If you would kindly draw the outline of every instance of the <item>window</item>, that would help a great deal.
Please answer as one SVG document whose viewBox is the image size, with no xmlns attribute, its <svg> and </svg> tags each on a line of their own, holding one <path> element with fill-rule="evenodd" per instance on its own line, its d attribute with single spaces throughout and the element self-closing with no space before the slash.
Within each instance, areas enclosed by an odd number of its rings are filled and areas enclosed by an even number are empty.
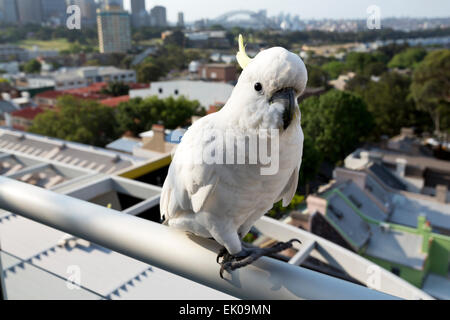
<svg viewBox="0 0 450 320">
<path fill-rule="evenodd" d="M 159 88 L 158 91 L 161 95 L 163 93 L 163 89 L 161 88 Z"/>
<path fill-rule="evenodd" d="M 176 89 L 174 92 L 175 95 L 178 95 L 179 93 L 180 92 Z"/>
</svg>

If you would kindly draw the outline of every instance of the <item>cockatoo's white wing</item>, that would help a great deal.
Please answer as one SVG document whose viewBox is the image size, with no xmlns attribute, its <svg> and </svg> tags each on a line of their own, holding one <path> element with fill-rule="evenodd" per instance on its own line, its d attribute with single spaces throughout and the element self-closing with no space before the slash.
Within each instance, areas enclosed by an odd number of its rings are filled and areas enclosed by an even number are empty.
<svg viewBox="0 0 450 320">
<path fill-rule="evenodd" d="M 283 200 L 282 207 L 287 207 L 292 200 L 297 190 L 303 150 L 303 148 L 298 148 L 299 145 L 303 146 L 303 132 L 300 126 L 300 120 L 297 120 L 296 125 L 298 134 L 292 135 L 286 142 L 286 150 L 298 150 L 298 153 L 289 154 L 290 157 L 295 157 L 294 161 L 297 164 L 292 173 L 286 185 L 282 191 L 279 197 L 278 201 Z"/>
<path fill-rule="evenodd" d="M 280 196 L 280 201 L 282 198 L 283 202 L 282 203 L 283 207 L 287 207 L 291 202 L 296 192 L 298 184 L 299 174 L 299 167 L 297 167 L 293 172 L 288 182 L 282 192 Z"/>
<path fill-rule="evenodd" d="M 214 115 L 203 118 L 196 122 L 186 133 L 176 151 L 165 182 L 163 188 L 161 196 L 161 214 L 166 220 L 176 216 L 180 212 L 192 212 L 196 213 L 202 210 L 205 203 L 216 187 L 219 181 L 219 177 L 215 171 L 217 167 L 213 165 L 208 165 L 199 161 L 198 156 L 202 157 L 202 152 L 207 145 L 216 142 L 210 139 L 206 136 L 211 130 L 210 128 Z"/>
</svg>

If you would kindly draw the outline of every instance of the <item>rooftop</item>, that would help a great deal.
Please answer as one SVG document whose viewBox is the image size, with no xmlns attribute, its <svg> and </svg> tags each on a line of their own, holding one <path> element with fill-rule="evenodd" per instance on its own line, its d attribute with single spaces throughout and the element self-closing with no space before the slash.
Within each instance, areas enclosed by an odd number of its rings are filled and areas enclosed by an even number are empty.
<svg viewBox="0 0 450 320">
<path fill-rule="evenodd" d="M 60 245 L 62 239 L 68 237 L 65 233 L 19 216 L 10 215 L 0 220 L 0 232 L 2 236 L 2 262 L 4 270 L 6 287 L 8 299 L 149 299 L 234 299 L 231 296 L 154 267 L 92 243 L 76 243 L 64 245 Z M 73 290 L 67 284 L 67 276 L 77 270 L 81 271 L 81 290 Z"/>
<path fill-rule="evenodd" d="M 396 263 L 416 269 L 423 270 L 427 254 L 422 252 L 421 253 L 422 243 L 422 236 L 421 236 L 406 232 L 394 230 L 388 230 L 384 231 L 381 227 L 370 223 L 370 231 L 371 233 L 370 242 L 365 252 L 367 255 Z"/>
<path fill-rule="evenodd" d="M 124 102 L 128 102 L 130 99 L 129 95 L 125 95 L 123 96 L 107 98 L 99 101 L 101 104 L 110 107 L 117 107 L 120 103 Z"/>
<path fill-rule="evenodd" d="M 144 159 L 100 148 L 43 136 L 13 130 L 2 127 L 0 130 L 0 152 L 20 155 L 31 156 L 36 159 L 40 159 L 43 161 L 52 161 L 56 163 L 67 164 L 74 167 L 98 172 L 111 174 L 140 163 L 144 161 Z"/>
<path fill-rule="evenodd" d="M 12 102 L 3 100 L 0 100 L 0 114 L 5 113 L 7 113 L 12 112 L 18 110 L 18 106 L 17 108 Z"/>
<path fill-rule="evenodd" d="M 14 117 L 18 117 L 23 118 L 30 120 L 33 120 L 37 115 L 44 112 L 45 110 L 39 107 L 28 107 L 23 109 L 14 111 L 10 114 Z"/>
</svg>

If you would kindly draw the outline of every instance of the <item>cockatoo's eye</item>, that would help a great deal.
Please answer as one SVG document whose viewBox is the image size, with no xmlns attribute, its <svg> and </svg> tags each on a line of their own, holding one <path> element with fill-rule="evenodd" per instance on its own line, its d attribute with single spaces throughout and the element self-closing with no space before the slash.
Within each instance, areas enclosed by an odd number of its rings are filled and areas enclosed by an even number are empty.
<svg viewBox="0 0 450 320">
<path fill-rule="evenodd" d="M 254 89 L 259 92 L 262 90 L 262 84 L 258 82 L 254 85 Z"/>
</svg>

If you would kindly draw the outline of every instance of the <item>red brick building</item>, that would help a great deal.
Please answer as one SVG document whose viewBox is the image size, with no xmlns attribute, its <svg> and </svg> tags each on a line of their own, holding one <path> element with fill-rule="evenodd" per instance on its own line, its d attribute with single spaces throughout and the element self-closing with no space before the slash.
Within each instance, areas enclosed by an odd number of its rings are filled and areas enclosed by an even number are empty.
<svg viewBox="0 0 450 320">
<path fill-rule="evenodd" d="M 201 79 L 210 80 L 208 81 L 231 82 L 236 81 L 236 69 L 234 65 L 228 64 L 206 64 L 199 67 L 198 74 Z"/>
<path fill-rule="evenodd" d="M 34 119 L 37 115 L 43 113 L 45 110 L 39 107 L 28 107 L 23 109 L 22 109 L 11 113 L 12 126 L 14 129 L 21 130 L 25 131 L 31 126 Z"/>
</svg>

